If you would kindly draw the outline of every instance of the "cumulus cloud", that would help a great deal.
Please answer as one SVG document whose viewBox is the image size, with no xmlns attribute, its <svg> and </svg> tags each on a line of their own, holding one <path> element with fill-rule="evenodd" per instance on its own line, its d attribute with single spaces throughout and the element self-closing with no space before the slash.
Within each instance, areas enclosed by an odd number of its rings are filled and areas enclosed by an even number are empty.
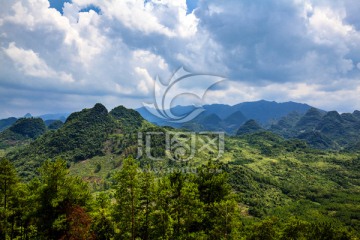
<svg viewBox="0 0 360 240">
<path fill-rule="evenodd" d="M 24 75 L 32 76 L 34 77 L 52 79 L 50 78 L 58 79 L 64 82 L 75 82 L 71 75 L 64 72 L 57 72 L 48 66 L 44 60 L 39 57 L 36 53 L 31 50 L 25 50 L 21 48 L 16 47 L 15 43 L 11 42 L 8 48 L 3 49 L 10 59 L 11 58 L 20 71 L 24 73 Z"/>
<path fill-rule="evenodd" d="M 208 101 L 234 104 L 239 102 L 263 99 L 282 101 L 290 100 L 309 103 L 321 108 L 349 111 L 360 107 L 358 86 L 360 82 L 360 28 L 358 15 L 360 4 L 355 0 L 293 0 L 249 1 L 227 0 L 178 1 L 166 0 L 125 0 L 121 1 L 75 0 L 64 4 L 62 11 L 52 8 L 47 0 L 16 0 L 3 2 L 0 11 L 0 84 L 1 98 L 0 117 L 25 113 L 31 111 L 40 113 L 70 111 L 100 102 L 104 103 L 110 108 L 120 104 L 138 108 L 142 102 L 151 102 L 154 84 L 153 80 L 158 76 L 165 82 L 181 66 L 194 73 L 213 74 L 228 77 L 228 82 L 208 92 Z M 201 86 L 200 79 L 188 88 Z"/>
</svg>

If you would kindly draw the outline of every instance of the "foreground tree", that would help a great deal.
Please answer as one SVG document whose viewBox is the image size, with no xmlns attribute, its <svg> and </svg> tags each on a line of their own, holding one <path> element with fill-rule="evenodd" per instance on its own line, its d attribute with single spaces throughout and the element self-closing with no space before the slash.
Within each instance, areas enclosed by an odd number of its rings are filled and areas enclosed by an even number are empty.
<svg viewBox="0 0 360 240">
<path fill-rule="evenodd" d="M 186 175 L 181 172 L 175 172 L 169 176 L 171 191 L 170 200 L 171 216 L 174 220 L 174 230 L 173 239 L 180 239 L 185 236 L 185 239 L 192 238 L 196 239 L 201 234 L 198 227 L 203 219 L 203 203 L 201 202 L 199 197 L 198 186 L 193 180 L 194 180 L 192 175 Z"/>
<path fill-rule="evenodd" d="M 14 199 L 16 193 L 15 189 L 18 182 L 18 178 L 14 167 L 9 161 L 5 159 L 0 159 L 0 198 L 1 196 L 0 205 L 0 239 L 8 239 L 10 230 L 9 219 L 10 215 L 13 214 L 12 208 L 8 209 Z"/>
<path fill-rule="evenodd" d="M 140 172 L 139 181 L 140 194 L 139 203 L 139 209 L 140 215 L 138 219 L 139 223 L 139 237 L 145 240 L 152 239 L 151 235 L 153 230 L 157 226 L 154 226 L 151 216 L 154 211 L 154 203 L 156 200 L 155 188 L 156 190 L 155 181 L 155 176 L 148 165 L 144 170 Z"/>
<path fill-rule="evenodd" d="M 119 239 L 130 239 L 135 240 L 137 233 L 138 225 L 137 218 L 138 220 L 139 211 L 138 213 L 140 194 L 140 189 L 139 176 L 138 165 L 132 157 L 124 159 L 121 170 L 114 175 L 116 192 L 115 194 L 116 204 L 114 210 L 114 217 L 118 224 L 119 230 Z"/>
<path fill-rule="evenodd" d="M 78 223 L 81 222 L 83 228 L 88 228 L 91 222 L 88 217 L 84 209 L 91 198 L 87 185 L 79 178 L 68 176 L 68 171 L 66 165 L 66 161 L 59 159 L 54 162 L 46 161 L 40 169 L 40 186 L 38 190 L 38 197 L 39 207 L 37 211 L 37 225 L 39 234 L 39 238 L 48 239 L 59 239 L 65 236 L 71 239 L 72 228 Z"/>
<path fill-rule="evenodd" d="M 94 208 L 97 211 L 93 211 L 92 214 L 93 221 L 92 228 L 92 232 L 93 232 L 96 239 L 107 240 L 109 240 L 113 238 L 115 233 L 114 228 L 114 221 L 111 215 L 111 200 L 109 195 L 105 192 L 102 192 L 97 196 Z"/>
<path fill-rule="evenodd" d="M 210 161 L 198 169 L 198 174 L 196 178 L 196 184 L 197 182 L 201 202 L 204 204 L 204 218 L 201 225 L 200 224 L 202 230 L 213 239 L 237 239 L 239 233 L 238 231 L 241 227 L 240 214 L 240 210 L 235 200 L 235 196 L 231 191 L 231 187 L 228 181 L 228 177 L 227 173 L 223 171 L 220 163 L 214 163 Z"/>
</svg>

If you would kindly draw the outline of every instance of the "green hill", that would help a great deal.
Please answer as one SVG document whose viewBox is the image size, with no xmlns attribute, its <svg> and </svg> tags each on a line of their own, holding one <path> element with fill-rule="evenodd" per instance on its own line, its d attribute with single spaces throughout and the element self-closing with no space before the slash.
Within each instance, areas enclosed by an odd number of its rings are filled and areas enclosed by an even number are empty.
<svg viewBox="0 0 360 240">
<path fill-rule="evenodd" d="M 308 110 L 304 116 L 300 118 L 300 119 L 296 124 L 296 129 L 301 132 L 309 131 L 313 131 L 321 121 L 323 116 L 323 114 L 320 110 L 313 108 L 312 108 Z"/>
<path fill-rule="evenodd" d="M 143 118 L 134 110 L 127 109 L 122 106 L 115 108 L 109 113 L 103 105 L 98 103 L 92 108 L 73 113 L 69 116 L 62 127 L 54 131 L 48 131 L 34 141 L 20 149 L 8 153 L 8 158 L 14 161 L 16 166 L 23 170 L 22 173 L 24 177 L 31 178 L 35 173 L 35 169 L 45 160 L 60 157 L 70 162 L 76 162 L 91 158 L 95 156 L 103 156 L 109 151 L 122 151 L 126 148 L 137 143 L 137 133 L 125 136 L 124 134 L 134 132 L 142 126 Z M 129 138 L 124 140 L 129 142 L 124 146 L 119 146 L 120 139 L 125 137 Z"/>
<path fill-rule="evenodd" d="M 238 129 L 237 134 L 238 135 L 242 135 L 254 133 L 261 131 L 263 131 L 263 128 L 254 120 L 249 120 L 246 122 Z"/>
<path fill-rule="evenodd" d="M 282 118 L 276 123 L 271 125 L 269 129 L 270 131 L 283 136 L 287 138 L 290 138 L 296 136 L 297 131 L 295 127 L 295 126 L 300 119 L 301 119 L 302 115 L 297 112 L 293 112 L 288 115 Z"/>
<path fill-rule="evenodd" d="M 60 120 L 46 120 L 45 123 L 49 130 L 56 130 L 62 127 L 65 124 Z"/>
<path fill-rule="evenodd" d="M 225 136 L 224 154 L 216 161 L 217 153 L 214 147 L 201 148 L 213 135 L 196 142 L 193 158 L 187 161 L 181 161 L 186 158 L 189 137 L 188 132 L 177 129 L 157 127 L 147 122 L 135 111 L 120 106 L 109 112 L 102 104 L 97 104 L 92 108 L 71 114 L 63 126 L 56 130 L 46 132 L 29 144 L 9 150 L 6 155 L 16 167 L 21 178 L 25 181 L 32 179 L 38 175 L 37 169 L 48 159 L 64 158 L 70 175 L 85 182 L 89 185 L 94 196 L 107 196 L 106 211 L 116 212 L 113 208 L 116 204 L 115 198 L 123 196 L 119 193 L 115 195 L 117 183 L 133 183 L 138 175 L 144 177 L 153 174 L 155 187 L 167 186 L 159 198 L 159 192 L 154 193 L 155 199 L 149 206 L 157 206 L 159 200 L 164 208 L 154 210 L 154 214 L 163 213 L 174 199 L 180 199 L 183 203 L 196 201 L 214 197 L 226 183 L 230 184 L 231 192 L 226 201 L 236 201 L 240 225 L 228 227 L 240 232 L 245 239 L 255 239 L 252 234 L 264 230 L 263 225 L 272 231 L 279 232 L 279 237 L 273 239 L 290 239 L 282 237 L 288 224 L 293 224 L 294 218 L 303 223 L 309 224 L 307 229 L 317 229 L 319 221 L 330 225 L 329 229 L 348 229 L 358 235 L 360 228 L 360 174 L 360 154 L 355 152 L 344 152 L 313 149 L 304 141 L 297 139 L 287 139 L 265 130 L 254 120 L 250 120 L 240 127 L 238 136 Z M 345 125 L 358 123 L 352 117 L 331 113 L 323 116 L 320 120 L 325 122 L 324 129 L 303 132 L 305 141 L 317 142 L 320 148 L 332 148 L 335 143 L 322 133 L 335 122 Z M 130 174 L 123 174 L 121 178 L 116 177 L 123 168 L 128 156 L 137 157 L 136 163 L 138 167 L 132 169 Z M 218 216 L 227 217 L 228 206 L 215 202 L 196 209 L 216 209 Z M 213 171 L 223 172 L 227 178 L 211 180 Z M 295 126 L 298 116 L 292 116 L 283 126 Z M 203 171 L 204 165 L 217 166 L 209 172 Z M 203 217 L 210 224 L 213 215 L 206 213 Z M 172 149 L 166 149 L 166 138 L 171 139 Z M 186 213 L 188 208 L 180 208 L 179 213 Z M 145 146 L 150 138 L 150 152 Z M 176 154 L 177 158 L 170 159 L 168 154 Z M 97 207 L 87 209 L 95 209 L 91 216 L 96 216 Z M 175 207 L 168 210 L 176 216 Z M 142 182 L 154 184 L 148 178 Z M 181 185 L 181 179 L 186 179 L 186 185 Z M 224 224 L 226 219 L 216 220 Z M 111 216 L 109 221 L 116 221 Z M 192 224 L 188 229 L 194 229 Z M 30 183 L 37 185 L 36 181 Z"/>
<path fill-rule="evenodd" d="M 245 122 L 247 119 L 241 111 L 236 111 L 229 116 L 225 118 L 221 124 L 222 124 L 223 130 L 224 128 L 226 132 L 232 135 L 235 135 L 239 127 L 240 126 L 245 123 Z"/>
<path fill-rule="evenodd" d="M 137 129 L 141 127 L 142 125 L 143 120 L 144 120 L 138 112 L 134 110 L 125 108 L 124 106 L 119 106 L 110 111 L 110 115 L 114 117 L 115 119 L 119 121 L 123 130 Z"/>
<path fill-rule="evenodd" d="M 360 141 L 360 123 L 359 112 L 338 114 L 340 113 L 333 111 L 325 113 L 312 107 L 302 117 L 289 115 L 271 126 L 269 130 L 273 132 L 281 135 L 287 138 L 296 138 L 304 140 L 313 147 L 323 149 L 350 149 L 349 147 Z"/>
<path fill-rule="evenodd" d="M 9 117 L 11 118 L 1 119 L 0 122 L 0 132 L 11 126 L 12 124 L 16 122 L 17 118 L 13 117 Z"/>
<path fill-rule="evenodd" d="M 9 129 L 9 130 L 22 136 L 32 138 L 36 138 L 45 133 L 46 129 L 46 127 L 44 121 L 40 118 L 21 118 L 16 121 Z"/>
<path fill-rule="evenodd" d="M 45 133 L 46 129 L 45 123 L 42 119 L 38 118 L 20 118 L 13 124 L 8 128 L 0 133 L 0 148 L 5 149 L 9 147 L 17 146 L 22 145 L 29 142 L 34 139 L 38 138 L 40 136 Z"/>
</svg>

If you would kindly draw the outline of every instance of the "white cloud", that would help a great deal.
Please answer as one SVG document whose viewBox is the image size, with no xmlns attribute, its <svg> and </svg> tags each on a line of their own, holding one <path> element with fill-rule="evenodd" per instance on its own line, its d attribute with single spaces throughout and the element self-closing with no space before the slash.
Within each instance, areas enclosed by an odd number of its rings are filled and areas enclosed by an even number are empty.
<svg viewBox="0 0 360 240">
<path fill-rule="evenodd" d="M 151 88 L 153 83 L 153 79 L 152 78 L 148 72 L 145 68 L 136 67 L 135 70 L 135 71 L 141 79 L 142 79 L 138 85 L 138 88 L 137 88 L 140 92 L 144 94 L 148 94 L 150 92 L 150 88 Z"/>
<path fill-rule="evenodd" d="M 221 103 L 236 104 L 245 101 L 255 101 L 261 99 L 272 101 L 284 102 L 287 101 L 304 102 L 317 107 L 327 110 L 338 110 L 344 112 L 351 112 L 355 109 L 359 109 L 358 97 L 360 93 L 360 80 L 355 81 L 343 88 L 328 89 L 324 89 L 322 85 L 311 83 L 285 83 L 287 84 L 272 83 L 262 86 L 255 86 L 247 83 L 237 82 L 229 82 L 225 83 L 226 87 L 226 91 L 221 89 L 208 92 L 205 99 L 208 103 Z M 343 82 L 350 81 L 345 79 L 344 78 Z"/>
<path fill-rule="evenodd" d="M 15 42 L 10 43 L 8 48 L 3 49 L 6 54 L 11 58 L 18 67 L 20 71 L 21 71 L 26 75 L 42 78 L 49 78 L 58 79 L 64 82 L 75 82 L 71 75 L 64 72 L 57 72 L 48 66 L 44 60 L 39 57 L 36 53 L 31 50 L 27 50 L 20 48 L 16 47 Z"/>
<path fill-rule="evenodd" d="M 61 103 L 64 98 L 64 103 L 71 105 L 73 101 L 88 106 L 97 101 L 111 105 L 124 104 L 131 106 L 140 106 L 142 102 L 151 102 L 154 80 L 157 75 L 166 82 L 181 65 L 191 72 L 227 76 L 232 80 L 230 86 L 209 92 L 209 101 L 234 103 L 262 99 L 285 101 L 289 100 L 313 103 L 325 108 L 334 105 L 340 109 L 360 108 L 358 89 L 360 76 L 360 29 L 358 14 L 360 3 L 354 0 L 340 1 L 293 0 L 249 1 L 227 0 L 201 0 L 193 12 L 187 13 L 186 0 L 155 0 L 149 1 L 137 0 L 109 1 L 95 0 L 74 0 L 70 3 L 65 3 L 63 16 L 56 9 L 50 8 L 48 0 L 16 0 L 3 2 L 0 11 L 0 87 L 9 91 L 24 91 L 19 98 L 15 94 L 7 95 L 6 102 L 22 103 L 25 99 L 41 106 L 48 94 L 54 94 Z M 0 112 L 11 112 L 11 107 L 19 109 L 21 104 L 12 105 L 1 104 Z M 79 12 L 90 5 L 100 8 L 100 13 L 93 11 Z M 194 87 L 202 84 L 194 82 Z"/>
<path fill-rule="evenodd" d="M 145 34 L 155 33 L 159 33 L 171 37 L 175 36 L 175 33 L 170 29 L 160 23 L 158 18 L 152 12 L 154 3 L 149 2 L 145 4 L 143 0 L 134 0 L 112 1 L 88 1 L 85 5 L 83 1 L 78 0 L 73 2 L 81 6 L 86 6 L 91 3 L 100 7 L 105 17 L 112 19 L 114 18 L 126 27 L 131 30 L 137 30 Z"/>
</svg>

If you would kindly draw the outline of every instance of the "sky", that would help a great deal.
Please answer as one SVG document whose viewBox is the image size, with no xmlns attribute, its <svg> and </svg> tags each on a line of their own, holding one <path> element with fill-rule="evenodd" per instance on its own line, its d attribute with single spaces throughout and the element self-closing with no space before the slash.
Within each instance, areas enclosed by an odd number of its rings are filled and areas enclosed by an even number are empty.
<svg viewBox="0 0 360 240">
<path fill-rule="evenodd" d="M 325 110 L 337 110 L 341 112 L 350 112 L 360 108 L 360 14 L 360 2 L 356 0 L 212 0 L 106 0 L 75 0 L 62 2 L 58 0 L 1 0 L 0 17 L 0 118 L 23 115 L 29 112 L 34 115 L 77 111 L 86 107 L 91 107 L 98 102 L 102 103 L 109 109 L 119 105 L 135 108 L 153 102 L 154 82 L 157 75 L 163 83 L 169 82 L 173 74 L 182 67 L 191 73 L 221 76 L 227 79 L 212 87 L 204 96 L 204 103 L 225 103 L 230 105 L 246 101 L 254 101 L 262 99 L 281 102 L 292 101 L 306 103 Z M 196 88 L 205 88 L 205 82 L 198 78 L 185 86 L 184 92 Z"/>
</svg>

